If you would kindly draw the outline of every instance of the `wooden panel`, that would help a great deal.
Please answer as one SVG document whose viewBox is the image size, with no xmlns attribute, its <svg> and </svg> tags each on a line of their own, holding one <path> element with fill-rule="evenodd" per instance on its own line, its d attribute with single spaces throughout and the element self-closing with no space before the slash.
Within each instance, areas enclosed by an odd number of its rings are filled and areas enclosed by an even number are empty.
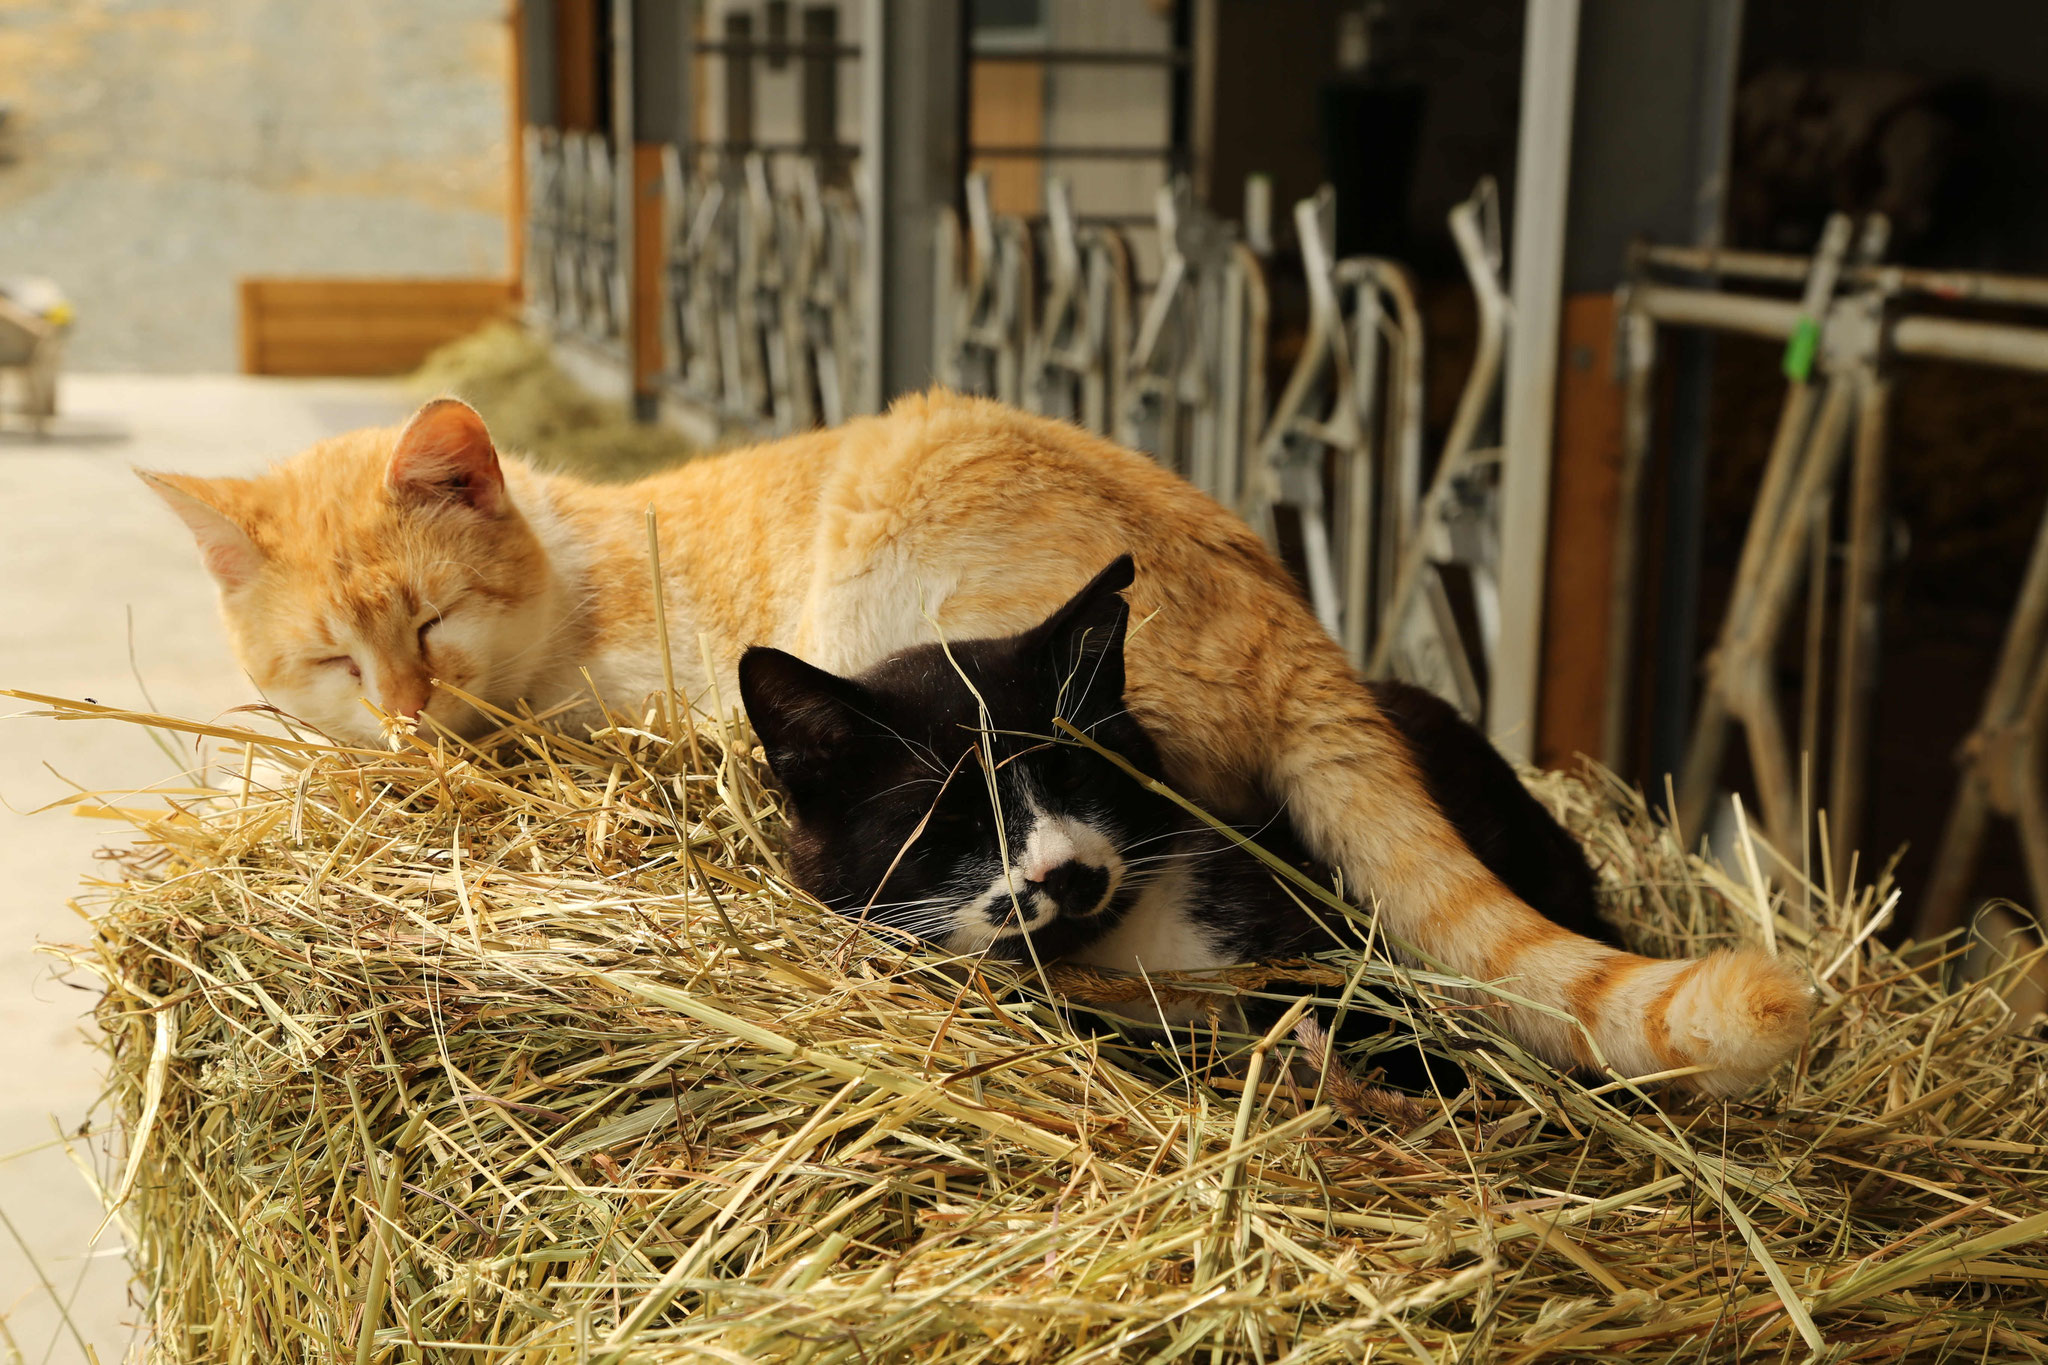
<svg viewBox="0 0 2048 1365">
<path fill-rule="evenodd" d="M 1041 145 L 1045 136 L 1045 72 L 1041 62 L 978 62 L 973 65 L 971 76 L 970 145 L 997 146 Z M 1038 159 L 1002 158 L 974 161 L 970 169 L 989 171 L 992 208 L 999 213 L 1034 215 L 1042 211 L 1044 162 Z"/>
<path fill-rule="evenodd" d="M 516 300 L 511 280 L 437 279 L 249 279 L 242 281 L 240 330 L 243 371 L 254 374 L 320 376 L 401 374 L 416 368 L 433 349 L 511 313 Z"/>
<path fill-rule="evenodd" d="M 1614 364 L 1615 312 L 1611 293 L 1573 295 L 1564 299 L 1556 416 L 1536 761 L 1547 767 L 1568 766 L 1578 754 L 1597 754 L 1601 745 L 1614 540 L 1623 445 L 1624 401 Z"/>
<path fill-rule="evenodd" d="M 632 261 L 633 271 L 633 354 L 637 393 L 654 393 L 663 364 L 661 330 L 663 182 L 660 144 L 635 144 L 632 163 L 634 216 Z"/>
<path fill-rule="evenodd" d="M 523 298 L 525 261 L 526 209 L 526 169 L 524 155 L 524 134 L 526 125 L 525 22 L 524 8 L 528 0 L 511 0 L 506 13 L 508 60 L 509 165 L 507 213 L 508 223 L 509 274 L 514 300 Z"/>
<path fill-rule="evenodd" d="M 601 79 L 598 67 L 602 59 L 599 28 L 598 0 L 555 0 L 558 106 L 561 128 L 572 131 L 595 131 L 604 125 L 599 110 Z"/>
</svg>

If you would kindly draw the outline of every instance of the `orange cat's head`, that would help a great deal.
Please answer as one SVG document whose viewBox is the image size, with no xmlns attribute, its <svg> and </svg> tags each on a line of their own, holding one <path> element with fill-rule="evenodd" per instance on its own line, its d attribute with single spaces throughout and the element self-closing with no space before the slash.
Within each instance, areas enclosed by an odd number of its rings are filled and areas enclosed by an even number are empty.
<svg viewBox="0 0 2048 1365">
<path fill-rule="evenodd" d="M 564 616 L 564 591 L 532 524 L 516 505 L 482 418 L 458 400 L 427 403 L 403 429 L 372 429 L 328 440 L 252 479 L 210 479 L 144 472 L 142 476 L 188 524 L 220 589 L 223 614 L 240 663 L 264 695 L 281 709 L 340 741 L 375 744 L 381 725 L 365 701 L 394 719 L 474 734 L 490 725 L 473 707 L 431 686 L 438 679 L 509 710 L 553 659 Z"/>
</svg>

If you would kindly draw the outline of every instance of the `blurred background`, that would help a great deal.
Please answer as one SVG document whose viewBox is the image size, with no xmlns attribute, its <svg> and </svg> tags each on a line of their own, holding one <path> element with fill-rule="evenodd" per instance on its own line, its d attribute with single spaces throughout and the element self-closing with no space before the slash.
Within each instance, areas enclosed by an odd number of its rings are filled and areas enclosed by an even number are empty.
<svg viewBox="0 0 2048 1365">
<path fill-rule="evenodd" d="M 2024 905 L 2048 904 L 2048 809 L 2038 767 L 2048 648 L 2048 81 L 2025 0 L 632 0 L 0 0 L 0 682 L 209 715 L 243 701 L 182 530 L 139 494 L 128 464 L 231 473 L 449 390 L 480 404 L 504 447 L 597 478 L 629 478 L 698 452 L 847 419 L 936 380 L 1065 418 L 1151 453 L 1242 513 L 1270 538 L 1362 670 L 1412 677 L 1454 699 L 1514 757 L 1552 766 L 1597 759 L 1654 795 L 1687 831 L 1782 884 L 1891 876 L 1899 897 L 1886 933 L 1972 931 L 1979 956 L 2033 942 Z M 7 916 L 5 1019 L 23 1038 L 0 1114 L 12 1239 L 0 1300 L 23 1350 L 125 1341 L 117 1225 L 80 1261 L 99 1214 L 51 1134 L 91 1104 L 94 1065 L 77 1040 L 81 1001 L 30 948 L 79 932 L 63 905 L 107 826 L 9 818 L 0 827 Z M 16 809 L 160 777 L 175 764 L 126 736 L 0 726 L 0 794 Z"/>
</svg>

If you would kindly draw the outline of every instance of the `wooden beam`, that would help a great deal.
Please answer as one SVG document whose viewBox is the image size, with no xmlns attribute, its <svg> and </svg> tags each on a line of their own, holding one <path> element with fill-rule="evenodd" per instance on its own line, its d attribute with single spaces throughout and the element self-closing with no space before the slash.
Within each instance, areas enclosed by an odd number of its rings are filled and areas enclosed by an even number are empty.
<svg viewBox="0 0 2048 1365">
<path fill-rule="evenodd" d="M 526 192 L 523 136 L 526 124 L 525 33 L 524 0 L 509 0 L 505 16 L 508 56 L 509 167 L 507 199 L 509 261 L 507 270 L 515 302 L 523 298 Z"/>
<path fill-rule="evenodd" d="M 654 394 L 664 362 L 661 328 L 663 252 L 662 243 L 664 186 L 661 143 L 639 143 L 632 148 L 631 170 L 633 193 L 632 307 L 629 315 L 634 332 L 632 351 L 636 393 Z"/>
<path fill-rule="evenodd" d="M 974 146 L 1038 146 L 1045 141 L 1045 68 L 1041 62 L 973 62 L 971 69 L 970 141 Z M 1041 158 L 976 159 L 969 169 L 989 172 L 991 205 L 997 213 L 1031 216 L 1041 212 L 1045 163 Z"/>
<path fill-rule="evenodd" d="M 561 126 L 568 131 L 596 131 L 600 126 L 599 91 L 599 0 L 556 0 L 556 58 Z"/>
<path fill-rule="evenodd" d="M 295 376 L 396 375 L 414 370 L 435 348 L 512 314 L 517 302 L 510 279 L 299 279 L 253 278 L 240 281 L 242 366 L 245 373 Z"/>
<path fill-rule="evenodd" d="M 1566 766 L 1579 754 L 1597 755 L 1602 747 L 1613 552 L 1623 458 L 1624 395 L 1616 379 L 1614 299 L 1609 293 L 1569 295 L 1562 308 L 1546 571 L 1536 761 L 1546 767 Z"/>
</svg>

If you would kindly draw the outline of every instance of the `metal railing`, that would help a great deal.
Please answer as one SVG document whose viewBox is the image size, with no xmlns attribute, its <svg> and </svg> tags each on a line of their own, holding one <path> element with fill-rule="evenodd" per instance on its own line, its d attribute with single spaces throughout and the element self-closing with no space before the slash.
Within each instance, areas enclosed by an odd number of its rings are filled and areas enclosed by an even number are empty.
<svg viewBox="0 0 2048 1365">
<path fill-rule="evenodd" d="M 524 138 L 528 200 L 527 212 L 526 311 L 529 321 L 556 335 L 573 335 L 605 347 L 618 345 L 626 309 L 626 287 L 618 252 L 616 172 L 611 146 L 598 134 L 529 127 Z"/>
<path fill-rule="evenodd" d="M 1335 257 L 1331 197 L 1316 195 L 1294 212 L 1310 312 L 1302 351 L 1275 400 L 1266 392 L 1271 307 L 1267 261 L 1175 179 L 1160 191 L 1151 222 L 1160 249 L 1157 280 L 1141 289 L 1123 223 L 1083 217 L 1064 181 L 1050 180 L 1042 222 L 996 212 L 986 174 L 964 184 L 964 215 L 946 211 L 937 225 L 933 373 L 940 383 L 1058 417 L 1147 453 L 1241 515 L 1295 562 L 1319 618 L 1363 670 L 1419 681 L 1479 718 L 1498 625 L 1498 453 L 1488 435 L 1497 403 L 1508 306 L 1500 281 L 1497 204 L 1488 183 L 1450 217 L 1479 304 L 1480 348 L 1448 440 L 1424 488 L 1423 326 L 1409 274 L 1394 261 Z M 721 439 L 773 436 L 836 423 L 858 412 L 865 384 L 865 225 L 857 202 L 814 155 L 717 154 L 671 146 L 662 152 L 658 316 L 663 393 Z M 528 316 L 551 333 L 616 345 L 624 315 L 611 150 L 600 136 L 535 130 L 528 135 Z M 1469 610 L 1454 609 L 1454 590 L 1469 593 Z"/>
</svg>

